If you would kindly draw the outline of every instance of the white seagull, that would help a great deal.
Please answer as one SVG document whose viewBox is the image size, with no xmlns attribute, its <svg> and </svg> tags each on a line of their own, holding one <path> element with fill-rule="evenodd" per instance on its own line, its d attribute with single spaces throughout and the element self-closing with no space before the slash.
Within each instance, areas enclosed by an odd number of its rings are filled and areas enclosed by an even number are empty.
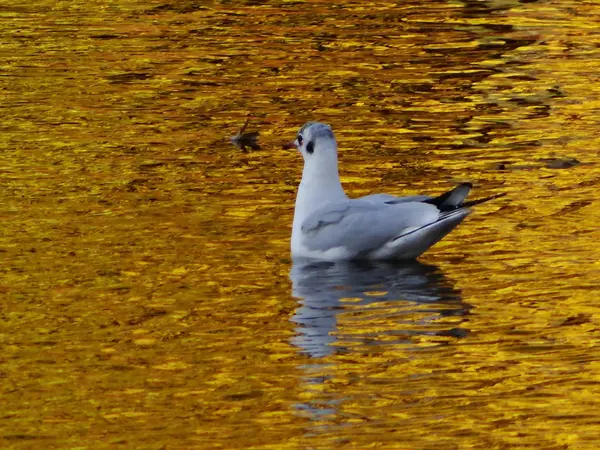
<svg viewBox="0 0 600 450">
<path fill-rule="evenodd" d="M 375 194 L 353 199 L 348 198 L 343 189 L 339 178 L 336 139 L 330 126 L 319 122 L 309 122 L 300 128 L 296 140 L 283 147 L 288 148 L 298 148 L 304 159 L 304 168 L 296 199 L 291 242 L 292 258 L 308 258 L 334 261 L 359 259 L 376 260 L 400 260 L 415 259 L 456 227 L 470 212 L 468 207 L 505 195 L 501 194 L 469 202 L 464 201 L 472 187 L 472 183 L 464 183 L 438 197 L 420 196 L 397 197 L 387 194 Z"/>
</svg>

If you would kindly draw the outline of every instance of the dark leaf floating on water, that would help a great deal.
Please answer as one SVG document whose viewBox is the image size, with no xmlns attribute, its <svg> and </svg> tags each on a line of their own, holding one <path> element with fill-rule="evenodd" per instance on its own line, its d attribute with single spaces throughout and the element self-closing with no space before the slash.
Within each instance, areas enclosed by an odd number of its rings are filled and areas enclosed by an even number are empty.
<svg viewBox="0 0 600 450">
<path fill-rule="evenodd" d="M 259 132 L 254 132 L 244 133 L 250 121 L 250 118 L 247 118 L 244 124 L 240 130 L 235 136 L 231 137 L 231 142 L 237 147 L 244 151 L 246 151 L 248 147 L 254 150 L 259 150 L 260 146 L 257 142 Z"/>
<path fill-rule="evenodd" d="M 560 169 L 569 168 L 580 164 L 580 161 L 574 158 L 570 157 L 555 157 L 551 158 L 544 158 L 539 161 L 544 162 L 546 168 L 556 169 Z"/>
<path fill-rule="evenodd" d="M 492 168 L 499 170 L 527 170 L 538 169 L 543 167 L 551 169 L 564 169 L 573 167 L 582 163 L 575 158 L 569 157 L 552 157 L 550 158 L 541 158 L 536 160 L 536 163 L 526 164 L 513 164 L 508 161 L 504 161 L 494 164 Z"/>
</svg>

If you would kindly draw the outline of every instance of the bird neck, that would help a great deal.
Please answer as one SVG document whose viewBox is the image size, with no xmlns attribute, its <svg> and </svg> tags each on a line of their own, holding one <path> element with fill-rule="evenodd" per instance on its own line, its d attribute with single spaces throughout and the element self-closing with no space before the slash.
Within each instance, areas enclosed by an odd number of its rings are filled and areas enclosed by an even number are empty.
<svg viewBox="0 0 600 450">
<path fill-rule="evenodd" d="M 340 181 L 336 160 L 336 163 L 328 162 L 329 164 L 318 164 L 308 167 L 305 163 L 302 179 L 297 192 L 293 227 L 295 231 L 308 216 L 327 203 L 346 200 L 347 198 Z"/>
</svg>

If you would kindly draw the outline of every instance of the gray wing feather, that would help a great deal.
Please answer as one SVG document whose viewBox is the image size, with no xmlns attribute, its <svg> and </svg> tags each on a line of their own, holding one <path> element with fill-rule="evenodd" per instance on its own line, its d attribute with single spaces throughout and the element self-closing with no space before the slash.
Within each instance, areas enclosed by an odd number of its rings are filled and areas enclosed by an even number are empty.
<svg viewBox="0 0 600 450">
<path fill-rule="evenodd" d="M 346 203 L 343 203 L 330 205 L 326 205 L 313 213 L 302 223 L 301 228 L 302 232 L 308 234 L 312 234 L 318 231 L 325 226 L 338 223 L 343 219 L 345 214 L 350 208 L 350 200 Z"/>
<path fill-rule="evenodd" d="M 411 202 L 420 202 L 431 199 L 432 197 L 421 195 L 398 197 L 388 194 L 373 194 L 362 197 L 353 200 L 354 202 L 367 203 L 374 205 L 389 204 L 393 204 Z"/>
<path fill-rule="evenodd" d="M 395 204 L 388 204 L 384 203 L 374 204 L 356 199 L 334 204 L 328 204 L 311 214 L 302 224 L 303 238 L 303 244 L 310 250 L 319 250 L 324 251 L 337 247 L 343 247 L 357 255 L 376 249 L 390 240 L 413 227 L 419 227 L 435 221 L 439 218 L 439 210 L 433 205 L 417 202 L 402 202 Z"/>
</svg>

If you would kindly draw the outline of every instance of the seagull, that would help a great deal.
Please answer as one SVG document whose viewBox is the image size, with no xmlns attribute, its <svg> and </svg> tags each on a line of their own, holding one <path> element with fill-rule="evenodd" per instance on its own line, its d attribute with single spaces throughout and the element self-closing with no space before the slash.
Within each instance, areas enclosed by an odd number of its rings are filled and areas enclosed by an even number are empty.
<svg viewBox="0 0 600 450">
<path fill-rule="evenodd" d="M 472 183 L 462 183 L 450 191 L 436 197 L 422 195 L 402 197 L 385 194 L 374 194 L 352 199 L 347 196 L 342 187 L 338 170 L 337 143 L 331 126 L 317 122 L 307 122 L 300 129 L 295 140 L 283 148 L 296 148 L 303 156 L 304 168 L 296 199 L 291 241 L 292 259 L 314 259 L 334 261 L 345 260 L 411 260 L 417 258 L 451 231 L 471 212 L 469 207 L 503 196 L 499 194 L 473 201 L 464 202 L 472 187 Z"/>
</svg>

